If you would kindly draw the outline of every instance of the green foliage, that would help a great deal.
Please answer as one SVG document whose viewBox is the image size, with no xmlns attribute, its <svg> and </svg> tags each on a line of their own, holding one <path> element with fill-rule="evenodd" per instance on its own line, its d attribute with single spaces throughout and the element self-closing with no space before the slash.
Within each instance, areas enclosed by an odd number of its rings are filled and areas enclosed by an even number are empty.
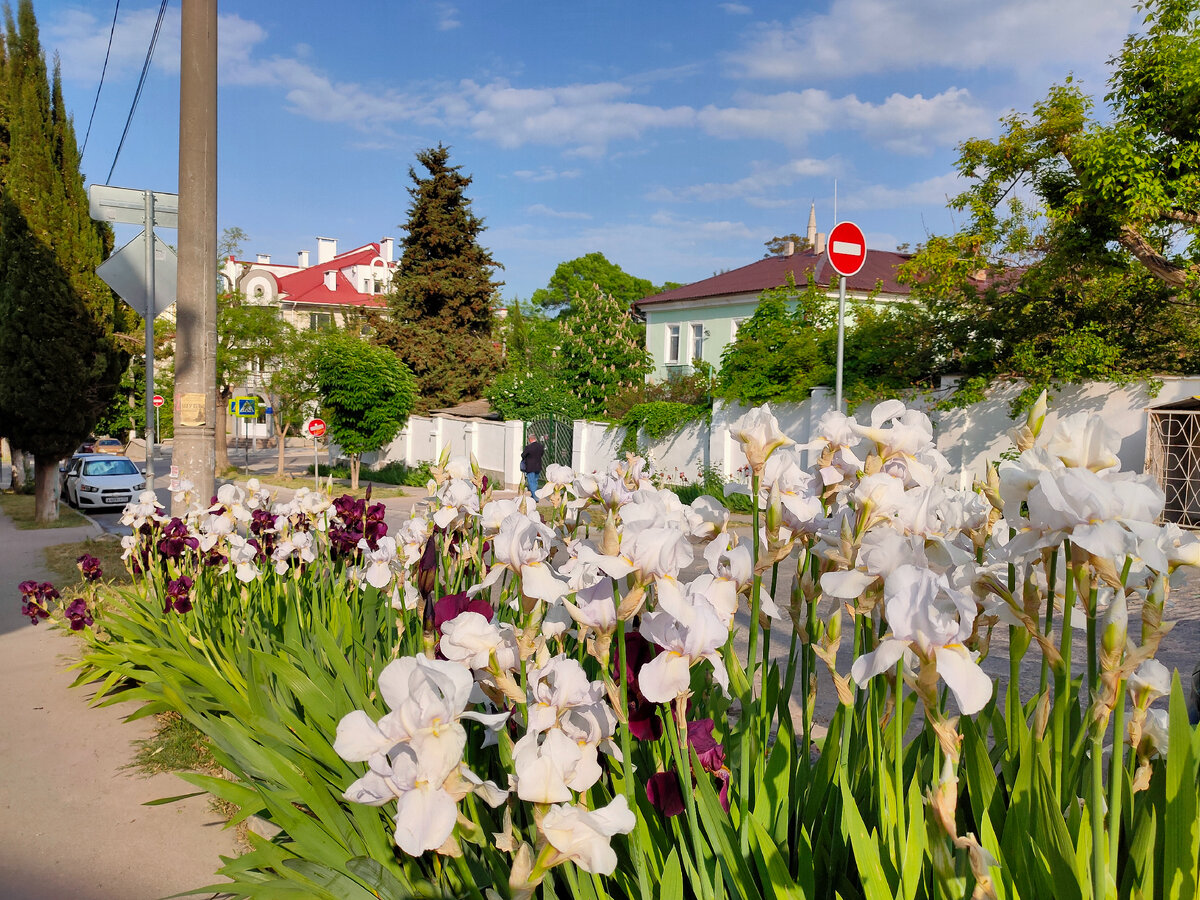
<svg viewBox="0 0 1200 900">
<path fill-rule="evenodd" d="M 554 371 L 557 378 L 582 404 L 585 415 L 594 416 L 603 412 L 609 400 L 643 379 L 652 369 L 651 357 L 644 347 L 643 329 L 633 320 L 628 308 L 611 295 L 595 291 L 579 295 L 577 311 L 561 323 L 559 343 L 554 355 Z"/>
<path fill-rule="evenodd" d="M 416 157 L 428 174 L 421 177 L 411 168 L 410 206 L 403 248 L 388 298 L 391 316 L 375 318 L 376 342 L 393 350 L 404 361 L 418 382 L 418 411 L 441 407 L 480 396 L 499 367 L 499 355 L 492 339 L 493 322 L 492 303 L 500 283 L 492 281 L 492 270 L 500 266 L 478 242 L 485 225 L 473 212 L 465 191 L 473 179 L 448 163 L 449 151 L 442 145 L 419 152 Z"/>
<path fill-rule="evenodd" d="M 6 6 L 6 35 L 0 78 L 0 355 L 4 373 L 0 382 L 0 431 L 38 459 L 39 473 L 84 438 L 112 400 L 127 358 L 112 340 L 113 331 L 130 317 L 94 271 L 112 245 L 111 229 L 90 220 L 71 119 L 64 106 L 59 71 L 48 78 L 32 1 L 20 0 L 15 17 Z"/>
<path fill-rule="evenodd" d="M 532 305 L 554 315 L 564 312 L 570 316 L 579 312 L 578 298 L 587 298 L 599 292 L 612 296 L 627 310 L 636 301 L 664 290 L 648 280 L 628 274 L 618 265 L 611 262 L 600 252 L 592 252 L 578 258 L 560 263 L 556 268 L 546 287 L 536 290 L 531 297 Z"/>
<path fill-rule="evenodd" d="M 716 375 L 711 364 L 703 360 L 696 360 L 688 374 L 671 377 L 661 381 L 638 382 L 609 400 L 607 411 L 608 418 L 619 421 L 635 406 L 645 403 L 660 402 L 681 403 L 696 406 L 711 406 L 716 382 Z"/>
<path fill-rule="evenodd" d="M 487 397 L 493 409 L 506 420 L 521 420 L 525 421 L 552 416 L 579 418 L 585 415 L 584 405 L 557 376 L 544 371 L 510 371 L 498 377 L 488 389 Z"/>
<path fill-rule="evenodd" d="M 811 279 L 800 289 L 789 274 L 788 284 L 763 292 L 753 315 L 739 326 L 736 340 L 722 352 L 718 392 L 721 397 L 753 405 L 774 401 L 801 401 L 807 398 L 813 386 L 827 383 L 833 376 L 833 359 L 823 344 L 824 336 L 835 323 L 836 306 Z"/>
<path fill-rule="evenodd" d="M 685 403 L 664 401 L 654 401 L 633 406 L 619 422 L 626 430 L 620 449 L 622 453 L 638 451 L 639 430 L 652 441 L 657 441 L 669 436 L 690 422 L 699 421 L 711 422 L 712 410 L 711 405 L 694 405 Z"/>
<path fill-rule="evenodd" d="M 360 481 L 401 486 L 425 487 L 432 476 L 430 464 L 426 462 L 410 467 L 400 462 L 391 462 L 379 467 L 364 467 L 360 469 L 359 476 Z M 323 478 L 345 479 L 351 477 L 351 470 L 348 466 L 335 465 L 321 468 L 319 475 Z M 307 470 L 309 474 L 313 474 L 313 467 L 309 466 Z"/>
<path fill-rule="evenodd" d="M 407 420 L 415 399 L 415 386 L 411 375 L 391 351 L 367 343 L 345 333 L 331 333 L 324 336 L 316 355 L 318 387 L 323 417 L 327 421 L 329 439 L 352 457 L 380 449 L 395 438 Z"/>
</svg>

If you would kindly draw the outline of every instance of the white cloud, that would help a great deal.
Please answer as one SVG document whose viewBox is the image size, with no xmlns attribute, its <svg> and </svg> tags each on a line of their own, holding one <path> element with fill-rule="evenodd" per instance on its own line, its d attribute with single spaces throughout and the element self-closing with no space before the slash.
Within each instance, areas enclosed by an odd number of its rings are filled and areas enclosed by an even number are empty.
<svg viewBox="0 0 1200 900">
<path fill-rule="evenodd" d="M 80 81 L 95 86 L 99 79 L 104 63 L 112 21 L 111 14 L 97 14 L 83 7 L 66 7 L 47 18 L 42 28 L 42 42 L 49 58 L 56 50 L 61 57 L 62 75 L 65 80 Z M 121 11 L 117 19 L 105 79 L 115 81 L 127 76 L 136 76 L 141 70 L 157 18 L 157 5 L 153 8 Z M 178 72 L 179 60 L 177 49 L 180 41 L 180 13 L 178 7 L 173 4 L 168 6 L 156 46 L 154 65 L 167 72 Z"/>
<path fill-rule="evenodd" d="M 967 188 L 968 182 L 954 171 L 901 187 L 878 184 L 844 190 L 840 200 L 844 208 L 851 210 L 907 208 L 926 206 L 945 206 L 948 199 L 960 193 Z"/>
<path fill-rule="evenodd" d="M 561 211 L 553 209 L 541 203 L 528 206 L 524 210 L 529 216 L 569 220 L 589 220 L 593 218 L 590 214 L 583 212 Z"/>
<path fill-rule="evenodd" d="M 789 196 L 778 196 L 781 190 L 790 186 L 800 179 L 828 174 L 832 169 L 830 161 L 804 158 L 793 160 L 783 165 L 753 164 L 751 174 L 735 181 L 723 183 L 713 182 L 692 185 L 677 189 L 659 188 L 649 194 L 648 199 L 659 202 L 679 202 L 688 201 L 711 202 L 731 200 L 740 200 L 759 208 L 773 208 L 794 205 L 795 199 Z"/>
<path fill-rule="evenodd" d="M 722 2 L 717 5 L 726 12 L 735 15 L 747 15 L 752 13 L 752 9 L 748 5 L 737 2 Z"/>
<path fill-rule="evenodd" d="M 953 87 L 933 96 L 893 94 L 880 103 L 861 101 L 853 93 L 836 99 L 828 91 L 813 89 L 769 95 L 744 94 L 737 98 L 740 105 L 731 107 L 708 106 L 698 112 L 699 125 L 710 135 L 731 139 L 754 138 L 779 140 L 789 144 L 801 144 L 812 135 L 832 130 L 851 130 L 859 132 L 893 152 L 912 154 L 926 154 L 935 146 L 951 146 L 968 136 L 990 130 L 991 117 L 973 101 L 968 90 Z"/>
<path fill-rule="evenodd" d="M 685 106 L 666 108 L 638 103 L 630 99 L 633 89 L 617 82 L 608 82 L 537 88 L 516 88 L 501 78 L 485 84 L 464 80 L 456 93 L 438 99 L 449 121 L 467 128 L 476 136 L 509 149 L 535 143 L 569 147 L 584 155 L 600 155 L 611 141 L 636 139 L 653 128 L 686 126 L 694 123 L 695 111 Z"/>
<path fill-rule="evenodd" d="M 437 29 L 441 31 L 453 30 L 461 26 L 462 23 L 459 17 L 459 11 L 453 4 L 446 2 L 439 2 L 434 4 L 434 8 L 437 15 Z"/>
<path fill-rule="evenodd" d="M 828 13 L 798 16 L 786 25 L 778 22 L 761 23 L 750 30 L 741 48 L 725 57 L 737 74 L 756 78 L 789 79 L 817 76 L 834 77 L 937 67 L 971 70 L 989 67 L 1017 70 L 1051 65 L 1063 74 L 1075 63 L 1092 64 L 1114 53 L 1133 21 L 1130 0 L 919 0 L 832 0 Z"/>
<path fill-rule="evenodd" d="M 574 179 L 581 176 L 583 170 L 577 169 L 558 170 L 544 165 L 535 170 L 517 170 L 512 173 L 513 177 L 532 182 L 544 182 L 562 179 Z"/>
</svg>

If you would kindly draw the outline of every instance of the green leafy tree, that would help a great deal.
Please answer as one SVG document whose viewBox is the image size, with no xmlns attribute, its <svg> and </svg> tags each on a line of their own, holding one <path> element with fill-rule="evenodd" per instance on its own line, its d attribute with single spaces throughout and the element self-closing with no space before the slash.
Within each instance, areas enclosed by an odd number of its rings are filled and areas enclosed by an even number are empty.
<svg viewBox="0 0 1200 900">
<path fill-rule="evenodd" d="M 793 246 L 793 252 L 798 253 L 811 248 L 808 240 L 794 233 L 778 236 L 774 236 L 763 243 L 766 249 L 765 258 L 783 255 L 787 248 L 786 245 L 790 242 Z"/>
<path fill-rule="evenodd" d="M 544 371 L 511 371 L 501 374 L 488 389 L 487 398 L 494 411 L 507 420 L 520 420 L 527 421 L 554 416 L 576 419 L 586 414 L 581 400 L 571 392 L 556 374 Z"/>
<path fill-rule="evenodd" d="M 826 338 L 836 325 L 835 305 L 812 280 L 800 289 L 789 275 L 789 284 L 763 292 L 753 315 L 739 326 L 736 340 L 723 350 L 718 380 L 718 394 L 724 398 L 750 404 L 759 404 L 772 401 L 798 401 L 806 399 L 813 386 L 828 383 L 833 374 Z"/>
<path fill-rule="evenodd" d="M 0 428 L 16 447 L 33 454 L 35 461 L 36 519 L 44 524 L 57 518 L 58 460 L 76 447 L 111 403 L 126 359 L 112 338 L 119 314 L 116 298 L 94 271 L 112 245 L 111 230 L 90 220 L 72 124 L 64 106 L 58 69 L 48 78 L 31 1 L 20 0 L 15 18 L 6 8 L 6 35 L 0 63 L 0 371 Z"/>
<path fill-rule="evenodd" d="M 500 352 L 493 340 L 493 304 L 500 282 L 492 281 L 493 270 L 500 267 L 478 241 L 484 229 L 483 220 L 474 214 L 465 192 L 473 180 L 448 163 L 449 151 L 442 145 L 416 154 L 427 175 L 420 176 L 411 168 L 410 206 L 402 254 L 391 284 L 389 298 L 390 316 L 373 318 L 377 343 L 392 349 L 416 376 L 419 394 L 416 408 L 422 411 L 481 396 L 500 366 Z"/>
<path fill-rule="evenodd" d="M 560 263 L 551 277 L 547 286 L 534 292 L 531 298 L 532 305 L 553 316 L 562 313 L 573 315 L 579 311 L 576 298 L 590 297 L 599 291 L 614 298 L 627 309 L 636 301 L 664 290 L 645 279 L 628 274 L 618 265 L 611 262 L 600 252 L 592 252 L 578 258 Z"/>
<path fill-rule="evenodd" d="M 1104 114 L 1096 115 L 1091 98 L 1070 77 L 1027 113 L 1005 117 L 998 138 L 970 140 L 961 145 L 957 169 L 972 184 L 950 204 L 968 215 L 958 233 L 930 238 L 903 269 L 901 277 L 912 285 L 912 298 L 928 312 L 930 368 L 964 375 L 958 401 L 973 401 L 993 377 L 1025 377 L 1030 386 L 1017 400 L 1018 408 L 1048 386 L 1085 379 L 1127 381 L 1153 373 L 1185 374 L 1200 371 L 1200 341 L 1194 313 L 1200 276 L 1200 40 L 1200 0 L 1153 0 L 1143 4 L 1145 28 L 1127 38 L 1112 64 Z M 892 342 L 898 365 L 903 350 Z"/>
<path fill-rule="evenodd" d="M 406 422 L 414 407 L 416 388 L 413 376 L 390 350 L 365 342 L 345 332 L 330 332 L 322 335 L 316 354 L 317 385 L 323 417 L 327 422 L 329 438 L 350 458 L 351 488 L 357 488 L 362 454 L 379 450 L 395 438 Z"/>
<path fill-rule="evenodd" d="M 652 369 L 651 358 L 644 345 L 644 328 L 634 322 L 627 306 L 611 295 L 594 291 L 579 297 L 577 312 L 561 323 L 559 343 L 554 353 L 554 371 L 556 376 L 581 402 L 586 415 L 599 415 L 606 409 L 608 401 L 644 378 Z"/>
<path fill-rule="evenodd" d="M 266 398 L 272 410 L 271 416 L 278 454 L 276 474 L 282 476 L 285 470 L 286 439 L 291 434 L 299 434 L 303 423 L 313 409 L 319 397 L 316 375 L 316 354 L 320 338 L 315 332 L 298 329 L 286 321 L 280 320 L 278 332 L 270 341 L 261 344 L 257 367 L 259 374 L 254 381 Z"/>
</svg>

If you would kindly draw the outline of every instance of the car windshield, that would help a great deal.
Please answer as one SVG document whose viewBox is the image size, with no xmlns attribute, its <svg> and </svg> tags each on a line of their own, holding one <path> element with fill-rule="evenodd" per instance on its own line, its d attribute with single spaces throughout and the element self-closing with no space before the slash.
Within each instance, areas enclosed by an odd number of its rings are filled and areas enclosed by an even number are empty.
<svg viewBox="0 0 1200 900">
<path fill-rule="evenodd" d="M 136 475 L 140 473 L 131 460 L 124 458 L 107 460 L 93 460 L 85 462 L 83 468 L 83 474 L 89 476 L 103 476 Z"/>
</svg>

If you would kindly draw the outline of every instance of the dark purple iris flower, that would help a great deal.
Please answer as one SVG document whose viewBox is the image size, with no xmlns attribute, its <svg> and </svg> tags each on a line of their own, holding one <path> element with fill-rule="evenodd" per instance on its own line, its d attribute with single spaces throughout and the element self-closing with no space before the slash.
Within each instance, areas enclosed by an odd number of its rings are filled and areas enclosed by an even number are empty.
<svg viewBox="0 0 1200 900">
<path fill-rule="evenodd" d="M 90 582 L 95 582 L 102 578 L 102 569 L 99 559 L 89 554 L 83 554 L 77 560 L 77 565 L 84 579 Z"/>
<path fill-rule="evenodd" d="M 158 550 L 164 560 L 178 560 L 187 549 L 195 550 L 199 548 L 199 540 L 190 534 L 186 525 L 180 518 L 174 517 L 163 529 L 158 544 Z"/>
<path fill-rule="evenodd" d="M 685 808 L 684 799 L 679 779 L 674 770 L 652 774 L 646 783 L 646 795 L 651 804 L 666 817 L 673 817 L 682 813 Z"/>
<path fill-rule="evenodd" d="M 434 628 L 440 634 L 443 625 L 464 612 L 475 612 L 485 617 L 489 622 L 494 621 L 495 611 L 489 602 L 476 598 L 469 598 L 465 592 L 443 597 L 434 604 Z"/>
<path fill-rule="evenodd" d="M 167 583 L 167 597 L 165 604 L 164 612 L 169 612 L 173 607 L 176 612 L 183 614 L 191 610 L 190 592 L 194 584 L 193 579 L 187 576 L 182 576 Z"/>
<path fill-rule="evenodd" d="M 86 606 L 85 600 L 81 598 L 77 598 L 70 603 L 65 609 L 64 613 L 70 624 L 71 630 L 78 631 L 93 624 L 93 619 Z"/>
<path fill-rule="evenodd" d="M 657 740 L 663 735 L 663 724 L 657 713 L 657 705 L 647 700 L 641 691 L 636 677 L 642 666 L 657 656 L 658 649 L 638 632 L 631 632 L 625 636 L 625 646 L 629 658 L 626 667 L 626 677 L 628 685 L 628 704 L 627 715 L 630 732 L 638 740 Z M 612 667 L 614 681 L 618 678 L 620 670 L 616 667 L 620 664 L 619 653 L 613 655 Z"/>
<path fill-rule="evenodd" d="M 39 583 L 28 579 L 17 586 L 22 596 L 22 614 L 30 618 L 32 624 L 37 625 L 41 619 L 49 618 L 48 602 L 61 598 L 59 593 L 50 582 Z"/>
</svg>

